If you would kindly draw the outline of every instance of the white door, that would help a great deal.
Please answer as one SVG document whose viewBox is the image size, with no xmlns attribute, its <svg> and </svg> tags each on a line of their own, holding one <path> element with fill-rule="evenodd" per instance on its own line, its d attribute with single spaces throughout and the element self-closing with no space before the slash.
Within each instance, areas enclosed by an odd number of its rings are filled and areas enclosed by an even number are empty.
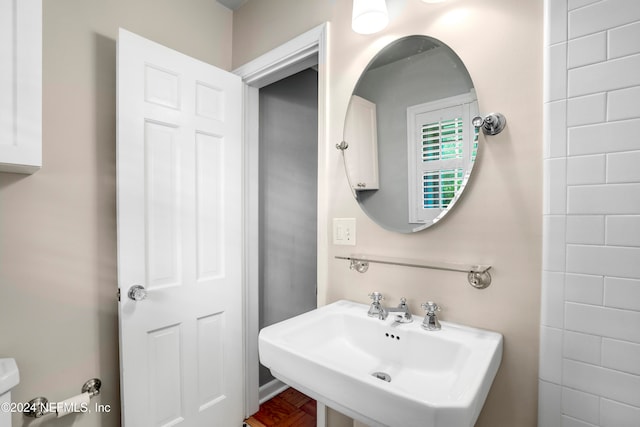
<svg viewBox="0 0 640 427">
<path fill-rule="evenodd" d="M 241 426 L 243 418 L 242 288 L 241 125 L 241 82 L 239 77 L 120 29 L 118 43 L 118 140 L 117 144 L 118 260 L 121 384 L 123 426 L 128 427 L 164 426 L 225 427 Z M 135 302 L 128 293 L 133 285 L 144 286 L 147 298 Z"/>
</svg>

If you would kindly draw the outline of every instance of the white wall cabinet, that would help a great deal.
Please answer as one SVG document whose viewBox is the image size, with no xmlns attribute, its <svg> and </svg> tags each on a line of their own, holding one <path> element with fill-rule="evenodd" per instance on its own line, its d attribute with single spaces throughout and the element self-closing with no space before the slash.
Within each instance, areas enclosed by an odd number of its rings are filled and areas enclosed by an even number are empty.
<svg viewBox="0 0 640 427">
<path fill-rule="evenodd" d="M 377 132 L 376 104 L 358 96 L 353 95 L 348 109 L 344 133 L 344 139 L 349 145 L 346 154 L 347 167 L 351 185 L 356 190 L 370 190 L 379 189 L 378 167 Z"/>
<path fill-rule="evenodd" d="M 33 173 L 42 166 L 42 0 L 0 0 L 0 172 Z"/>
</svg>

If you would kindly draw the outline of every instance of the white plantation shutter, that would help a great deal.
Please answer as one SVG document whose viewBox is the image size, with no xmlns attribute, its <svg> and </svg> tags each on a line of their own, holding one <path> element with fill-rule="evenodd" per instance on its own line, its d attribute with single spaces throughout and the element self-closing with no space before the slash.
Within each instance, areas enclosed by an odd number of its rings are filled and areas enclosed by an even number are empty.
<svg viewBox="0 0 640 427">
<path fill-rule="evenodd" d="M 422 135 L 421 139 L 422 145 L 422 161 L 461 159 L 463 155 L 463 122 L 461 117 L 454 117 L 456 118 L 421 125 L 422 131 Z"/>
<path fill-rule="evenodd" d="M 423 173 L 423 185 L 422 204 L 423 209 L 446 209 L 454 198 L 462 183 L 464 171 L 461 167 L 456 169 L 444 170 Z"/>
<path fill-rule="evenodd" d="M 412 107 L 407 108 L 408 136 L 409 182 L 409 222 L 414 223 L 436 222 L 443 212 L 455 201 L 460 189 L 467 178 L 470 167 L 477 153 L 477 130 L 471 125 L 471 118 L 477 113 L 477 104 L 474 93 L 470 93 Z"/>
</svg>

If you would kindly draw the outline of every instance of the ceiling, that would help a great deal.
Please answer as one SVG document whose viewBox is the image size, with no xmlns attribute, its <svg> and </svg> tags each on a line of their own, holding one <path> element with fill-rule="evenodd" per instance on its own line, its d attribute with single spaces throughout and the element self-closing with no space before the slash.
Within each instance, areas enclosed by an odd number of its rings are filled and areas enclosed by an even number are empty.
<svg viewBox="0 0 640 427">
<path fill-rule="evenodd" d="M 248 0 L 217 0 L 219 3 L 223 5 L 232 10 L 235 10 L 242 6 Z"/>
</svg>

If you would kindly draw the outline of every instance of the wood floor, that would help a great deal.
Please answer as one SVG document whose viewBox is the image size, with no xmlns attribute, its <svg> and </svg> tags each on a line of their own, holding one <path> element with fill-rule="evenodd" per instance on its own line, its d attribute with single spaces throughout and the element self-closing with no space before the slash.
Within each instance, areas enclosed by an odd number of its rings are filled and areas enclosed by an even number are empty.
<svg viewBox="0 0 640 427">
<path fill-rule="evenodd" d="M 245 421 L 248 426 L 255 427 L 316 427 L 316 401 L 292 388 L 289 388 L 260 406 L 260 411 Z"/>
</svg>

